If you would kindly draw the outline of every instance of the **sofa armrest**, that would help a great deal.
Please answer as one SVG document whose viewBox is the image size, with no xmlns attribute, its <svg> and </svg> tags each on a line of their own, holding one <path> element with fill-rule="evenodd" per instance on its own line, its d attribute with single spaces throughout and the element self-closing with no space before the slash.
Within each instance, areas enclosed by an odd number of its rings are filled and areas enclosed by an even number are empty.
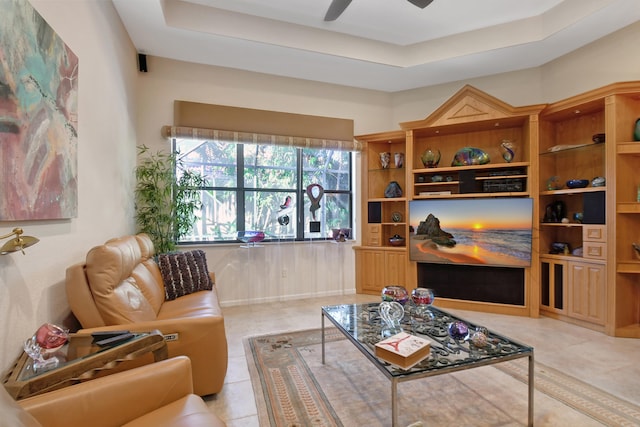
<svg viewBox="0 0 640 427">
<path fill-rule="evenodd" d="M 191 361 L 194 377 L 194 392 L 201 396 L 217 393 L 222 389 L 227 368 L 228 360 L 228 350 L 223 316 L 203 316 L 149 321 L 80 330 L 79 332 L 88 333 L 99 330 L 128 330 L 138 332 L 146 332 L 157 329 L 164 335 L 173 335 L 176 339 L 167 341 L 168 355 L 172 357 L 180 355 L 188 355 Z"/>
<path fill-rule="evenodd" d="M 19 401 L 20 405 L 39 421 L 43 427 L 61 427 L 87 425 L 94 427 L 105 427 L 120 426 L 188 395 L 192 393 L 191 363 L 188 357 L 181 356 L 121 372 L 32 397 Z"/>
</svg>

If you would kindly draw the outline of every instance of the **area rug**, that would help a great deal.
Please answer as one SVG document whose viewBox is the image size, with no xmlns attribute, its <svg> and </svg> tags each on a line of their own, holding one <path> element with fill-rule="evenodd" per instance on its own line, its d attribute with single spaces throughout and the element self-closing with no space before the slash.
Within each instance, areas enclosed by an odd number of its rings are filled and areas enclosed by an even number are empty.
<svg viewBox="0 0 640 427">
<path fill-rule="evenodd" d="M 244 344 L 261 426 L 283 427 L 312 426 L 391 426 L 391 385 L 389 380 L 380 372 L 335 328 L 326 330 L 326 364 L 321 362 L 321 329 L 290 332 L 246 338 Z M 527 362 L 525 358 L 493 365 L 401 383 L 398 387 L 399 426 L 426 426 L 521 426 L 527 424 Z M 535 363 L 534 426 L 640 426 L 640 407 L 603 391 L 540 363 Z"/>
</svg>

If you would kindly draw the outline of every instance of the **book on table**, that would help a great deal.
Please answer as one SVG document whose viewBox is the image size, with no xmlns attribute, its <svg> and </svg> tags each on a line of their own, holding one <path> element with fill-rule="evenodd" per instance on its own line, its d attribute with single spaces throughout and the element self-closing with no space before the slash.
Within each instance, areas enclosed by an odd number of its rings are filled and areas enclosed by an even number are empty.
<svg viewBox="0 0 640 427">
<path fill-rule="evenodd" d="M 378 358 L 382 359 L 391 364 L 399 367 L 403 369 L 409 369 L 428 357 L 430 353 L 431 342 L 427 339 L 404 332 L 400 332 L 375 344 L 375 354 Z"/>
</svg>

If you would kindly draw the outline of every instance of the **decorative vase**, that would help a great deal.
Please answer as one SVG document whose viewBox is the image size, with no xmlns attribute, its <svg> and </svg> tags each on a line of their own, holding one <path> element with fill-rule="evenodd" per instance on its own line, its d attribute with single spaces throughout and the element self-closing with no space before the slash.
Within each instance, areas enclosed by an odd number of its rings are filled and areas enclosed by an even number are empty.
<svg viewBox="0 0 640 427">
<path fill-rule="evenodd" d="M 396 181 L 391 181 L 388 185 L 385 190 L 384 195 L 387 198 L 393 198 L 402 197 L 403 192 L 398 182 Z"/>
<path fill-rule="evenodd" d="M 635 122 L 634 133 L 634 141 L 640 141 L 640 118 Z"/>
<path fill-rule="evenodd" d="M 403 305 L 408 301 L 409 297 L 407 290 L 403 286 L 397 285 L 390 285 L 383 288 L 381 293 L 382 301 L 391 302 L 397 302 Z"/>
<path fill-rule="evenodd" d="M 23 348 L 25 352 L 33 361 L 33 366 L 36 371 L 45 368 L 58 365 L 59 359 L 53 354 L 65 344 L 68 340 L 68 330 L 53 324 L 47 323 L 41 325 L 33 336 L 25 341 Z"/>
<path fill-rule="evenodd" d="M 404 153 L 401 153 L 399 152 L 394 154 L 395 166 L 397 168 L 402 168 L 404 163 Z"/>
<path fill-rule="evenodd" d="M 396 247 L 400 246 L 404 246 L 405 242 L 405 238 L 404 238 L 398 234 L 396 234 L 390 238 L 389 239 L 389 244 L 392 246 Z"/>
<path fill-rule="evenodd" d="M 432 304 L 434 300 L 434 293 L 432 289 L 419 287 L 412 290 L 411 298 L 415 306 L 415 311 L 412 320 L 413 320 L 421 324 L 416 326 L 419 328 L 421 326 L 430 324 L 436 318 L 429 308 Z"/>
<path fill-rule="evenodd" d="M 434 168 L 438 166 L 441 156 L 440 151 L 436 149 L 435 151 L 430 149 L 426 149 L 423 153 L 421 157 L 421 161 L 426 168 Z"/>
<path fill-rule="evenodd" d="M 416 306 L 427 306 L 432 304 L 434 300 L 434 293 L 432 289 L 419 287 L 412 290 L 411 298 Z"/>
<path fill-rule="evenodd" d="M 390 152 L 383 152 L 381 153 L 380 154 L 380 160 L 382 168 L 385 169 L 389 168 L 390 164 L 391 155 Z"/>
<path fill-rule="evenodd" d="M 508 163 L 512 162 L 515 156 L 515 147 L 513 143 L 509 140 L 502 140 L 501 145 L 500 143 L 500 148 L 503 159 Z"/>
</svg>

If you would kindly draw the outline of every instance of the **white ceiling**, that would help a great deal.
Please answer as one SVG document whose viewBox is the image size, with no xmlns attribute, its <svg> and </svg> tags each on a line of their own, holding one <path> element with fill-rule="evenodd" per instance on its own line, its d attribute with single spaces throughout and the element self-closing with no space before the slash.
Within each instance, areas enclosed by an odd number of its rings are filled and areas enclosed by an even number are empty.
<svg viewBox="0 0 640 427">
<path fill-rule="evenodd" d="M 148 55 L 335 84 L 392 92 L 539 66 L 639 20 L 640 0 L 435 0 L 423 10 L 404 0 L 354 0 L 336 21 L 326 23 L 323 18 L 332 0 L 112 0 L 137 50 Z"/>
</svg>

